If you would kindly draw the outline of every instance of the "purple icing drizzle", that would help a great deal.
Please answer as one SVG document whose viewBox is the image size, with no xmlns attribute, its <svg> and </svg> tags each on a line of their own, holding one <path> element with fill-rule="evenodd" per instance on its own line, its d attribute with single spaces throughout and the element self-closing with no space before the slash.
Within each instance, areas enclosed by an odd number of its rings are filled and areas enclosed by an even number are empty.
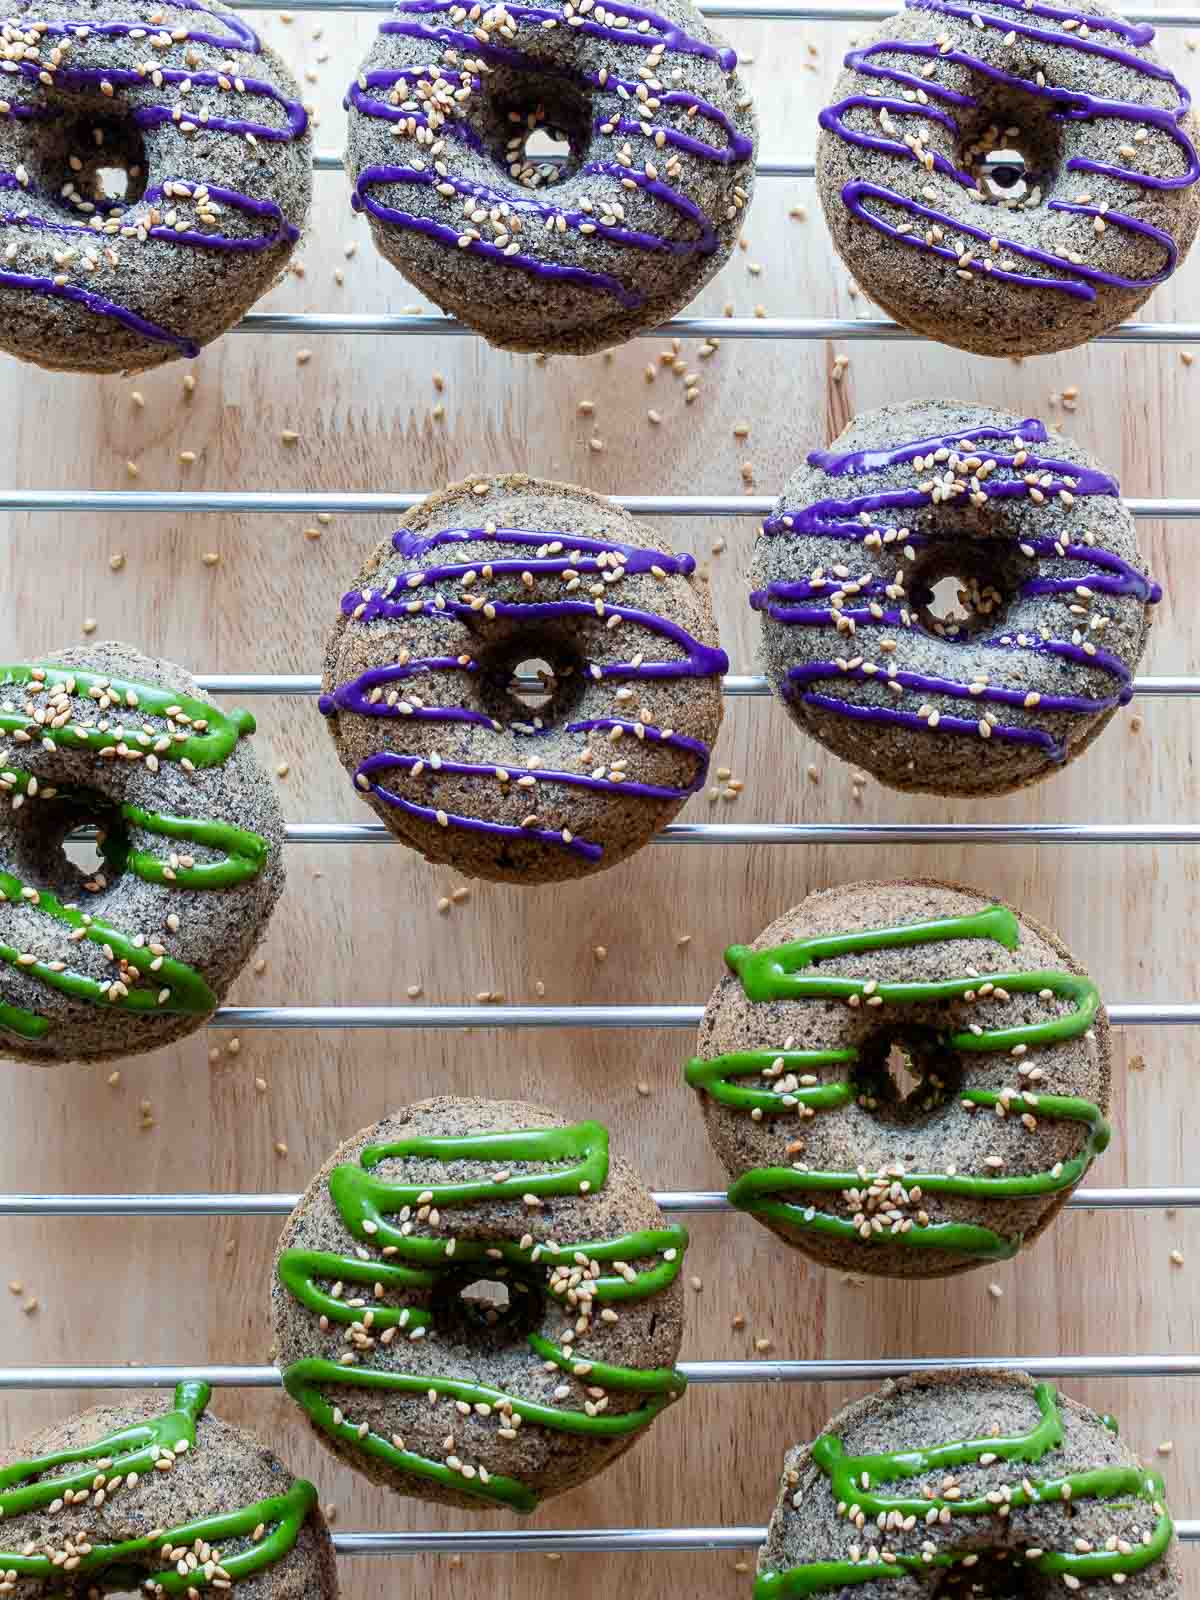
<svg viewBox="0 0 1200 1600">
<path fill-rule="evenodd" d="M 716 62 L 727 74 L 737 67 L 737 53 L 730 47 L 718 48 L 689 34 L 660 14 L 620 0 L 614 0 L 612 10 L 639 23 L 645 21 L 649 26 L 649 32 L 611 27 L 586 17 L 576 31 L 616 43 L 652 49 L 661 43 L 667 52 L 698 56 Z M 513 57 L 515 66 L 527 64 L 527 59 L 520 51 L 507 51 L 501 46 L 481 47 L 473 33 L 462 34 L 448 28 L 427 28 L 391 20 L 381 25 L 381 31 L 435 39 L 456 44 L 466 41 L 473 53 L 485 54 L 492 49 L 505 52 L 501 59 Z M 516 19 L 542 23 L 548 21 L 563 22 L 562 11 L 550 8 L 505 1 L 505 9 Z M 460 0 L 406 0 L 396 8 L 400 14 L 421 15 L 442 15 L 458 4 Z"/>
<path fill-rule="evenodd" d="M 162 184 L 146 191 L 135 206 L 123 212 L 120 202 L 97 202 L 95 214 L 108 222 L 119 219 L 122 229 L 142 229 L 145 236 L 168 244 L 251 255 L 299 239 L 299 229 L 287 221 L 275 201 L 257 199 L 219 185 L 203 186 L 212 200 L 256 219 L 276 224 L 274 231 L 264 235 L 240 236 L 146 224 L 146 215 L 136 207 L 151 207 L 166 197 Z M 0 270 L 0 285 L 79 305 L 99 316 L 113 320 L 148 341 L 168 345 L 189 357 L 199 354 L 199 344 L 86 287 L 45 275 Z M 248 135 L 265 142 L 291 142 L 305 133 L 308 120 L 304 107 L 261 79 L 239 77 L 243 92 L 281 106 L 287 122 L 283 128 L 243 119 L 210 116 L 202 126 L 206 131 Z M 16 75 L 36 84 L 45 70 L 52 74 L 55 87 L 91 89 L 105 81 L 114 86 L 144 88 L 152 85 L 148 75 L 126 69 L 79 69 L 23 60 L 14 64 Z M 189 28 L 186 43 L 207 45 L 217 49 L 260 54 L 262 44 L 253 29 L 234 15 L 212 12 L 195 0 L 172 0 L 173 6 L 225 24 L 228 34 Z M 153 36 L 161 26 L 143 22 L 36 22 L 46 35 L 126 37 L 135 32 Z M 0 223 L 65 234 L 87 234 L 101 244 L 112 238 L 127 240 L 137 234 L 110 234 L 96 227 L 21 212 L 0 213 Z M 217 72 L 181 71 L 156 65 L 155 72 L 164 84 L 221 88 Z M 169 105 L 136 106 L 128 114 L 133 125 L 147 130 L 177 121 Z M 38 121 L 45 115 L 42 107 L 19 103 L 9 107 L 13 120 Z M 0 188 L 28 195 L 32 191 L 12 173 L 0 171 Z M 27 29 L 36 19 L 21 17 L 18 25 Z M 203 185 L 165 180 L 193 190 Z M 47 203 L 56 204 L 55 197 L 37 196 Z"/>
<path fill-rule="evenodd" d="M 574 534 L 553 535 L 529 529 L 445 528 L 423 536 L 401 529 L 392 537 L 395 549 L 412 560 L 447 546 L 483 542 L 537 549 L 535 558 L 436 564 L 393 580 L 384 594 L 351 592 L 343 597 L 342 614 L 364 622 L 444 615 L 461 619 L 480 616 L 479 608 L 443 598 L 420 600 L 406 581 L 418 576 L 423 584 L 463 577 L 472 571 L 495 575 L 529 573 L 544 576 L 612 570 L 686 576 L 695 570 L 695 558 Z M 697 770 L 691 782 L 682 788 L 541 768 L 518 768 L 506 763 L 465 763 L 441 758 L 437 771 L 496 779 L 501 769 L 515 780 L 524 777 L 598 792 L 627 794 L 649 799 L 680 801 L 703 787 L 708 771 L 709 747 L 691 736 L 617 718 L 605 717 L 568 722 L 563 731 L 582 734 L 619 728 L 638 739 L 687 752 L 696 758 Z M 469 655 L 428 657 L 372 668 L 318 699 L 323 715 L 345 713 L 392 719 L 480 725 L 499 732 L 503 725 L 480 711 L 461 706 L 423 706 L 372 698 L 382 688 L 439 670 L 480 672 L 479 664 Z M 534 839 L 596 861 L 603 855 L 602 846 L 557 830 L 513 826 L 447 813 L 407 800 L 374 778 L 383 770 L 421 770 L 433 764 L 423 757 L 380 751 L 358 765 L 354 784 L 407 814 L 435 824 L 445 815 L 447 825 L 500 837 Z M 716 675 L 729 670 L 724 651 L 702 644 L 669 618 L 605 601 L 603 619 L 619 616 L 672 641 L 686 653 L 678 661 L 590 663 L 584 669 L 595 682 L 608 678 L 653 680 Z M 487 602 L 492 614 L 537 621 L 574 615 L 599 620 L 595 602 Z M 526 737 L 543 737 L 556 729 L 540 720 L 513 728 Z M 624 559 L 601 566 L 600 556 L 620 556 Z M 390 598 L 408 592 L 408 600 Z"/>
<path fill-rule="evenodd" d="M 938 44 L 886 39 L 848 52 L 843 64 L 864 75 L 887 80 L 959 108 L 976 109 L 979 99 L 952 91 L 920 76 L 875 64 L 870 58 L 881 53 L 954 62 L 994 82 L 1051 101 L 1053 119 L 1064 122 L 1111 118 L 1148 125 L 1168 135 L 1180 149 L 1187 166 L 1184 174 L 1166 179 L 1082 157 L 1070 158 L 1065 170 L 1097 173 L 1153 191 L 1186 188 L 1200 178 L 1200 159 L 1182 125 L 1191 97 L 1172 72 L 1130 51 L 1064 31 L 1052 31 L 941 0 L 907 0 L 908 8 L 999 28 L 1032 40 L 1104 58 L 1176 89 L 1179 100 L 1176 109 L 1096 98 L 1080 90 L 1052 86 L 1010 74 L 960 49 L 943 50 Z M 993 265 L 989 254 L 977 269 L 1000 281 L 1055 290 L 1081 300 L 1096 300 L 1095 284 L 1126 289 L 1147 288 L 1168 278 L 1176 267 L 1178 251 L 1171 235 L 1125 212 L 1051 199 L 1048 210 L 1102 219 L 1161 245 L 1166 256 L 1161 270 L 1149 278 L 1131 279 L 1000 237 L 1001 248 L 1025 260 L 1054 269 L 1064 276 L 1039 276 Z M 884 186 L 854 178 L 844 185 L 841 196 L 850 213 L 888 238 L 958 265 L 961 251 L 892 224 L 866 207 L 873 200 L 989 246 L 994 234 Z M 849 128 L 843 120 L 847 110 L 866 108 L 935 121 L 957 135 L 958 123 L 951 114 L 929 105 L 858 93 L 846 97 L 821 111 L 819 125 L 852 145 L 916 161 L 916 151 L 900 141 Z M 1024 0 L 987 0 L 998 7 L 1116 34 L 1138 47 L 1150 44 L 1154 29 Z M 978 188 L 976 178 L 931 151 L 934 169 L 972 192 Z"/>
<path fill-rule="evenodd" d="M 236 15 L 211 10 L 197 0 L 168 0 L 173 9 L 189 11 L 213 21 L 225 24 L 230 33 L 222 35 L 194 29 L 188 29 L 188 42 L 205 44 L 221 50 L 244 51 L 256 54 L 261 53 L 261 41 L 252 28 Z M 165 26 L 144 21 L 59 21 L 43 22 L 39 20 L 36 25 L 47 34 L 66 36 L 98 35 L 110 37 L 123 37 L 135 32 L 153 34 Z M 25 17 L 9 18 L 19 27 L 28 28 L 31 22 Z"/>
<path fill-rule="evenodd" d="M 995 467 L 1038 476 L 1037 486 L 1015 479 L 972 478 L 970 488 L 993 500 L 1025 495 L 1035 486 L 1048 498 L 1063 489 L 1077 497 L 1118 497 L 1120 488 L 1110 475 L 1081 465 L 1035 456 L 1028 448 L 1019 464 L 1014 458 L 1027 444 L 1048 442 L 1047 430 L 1038 419 L 1028 418 L 1010 430 L 991 424 L 907 442 L 894 448 L 846 452 L 812 451 L 807 462 L 833 478 L 866 476 L 941 453 L 938 466 L 975 455 Z M 805 663 L 789 668 L 784 695 L 863 723 L 933 731 L 926 717 L 886 706 L 862 705 L 806 687 L 824 679 L 890 682 L 917 693 L 1026 709 L 1027 690 L 988 685 L 972 689 L 969 682 L 865 662 L 859 657 Z M 751 606 L 785 625 L 833 627 L 839 617 L 859 628 L 907 628 L 914 622 L 910 611 L 877 603 L 892 587 L 885 578 L 836 579 L 820 577 L 796 582 L 776 581 L 750 595 Z M 873 533 L 917 550 L 940 542 L 930 535 L 878 527 L 870 514 L 883 509 L 911 509 L 933 504 L 932 489 L 897 489 L 839 499 L 824 499 L 768 519 L 762 529 L 765 536 L 805 536 L 861 543 Z M 1038 537 L 1020 541 L 1034 556 L 1088 563 L 1092 569 L 1075 578 L 1033 576 L 1020 585 L 1017 598 L 1085 591 L 1158 603 L 1162 588 L 1113 551 L 1090 545 Z M 1115 679 L 1117 692 L 1101 697 L 1039 692 L 1038 711 L 1099 715 L 1132 698 L 1132 673 L 1119 657 L 1096 646 L 1012 632 L 969 640 L 971 648 L 1013 650 L 1046 655 Z M 991 723 L 988 737 L 1036 746 L 1055 762 L 1066 760 L 1067 747 L 1044 728 Z M 980 736 L 980 719 L 939 714 L 935 730 Z M 807 606 L 794 603 L 822 598 L 834 591 L 873 602 L 865 606 Z M 971 448 L 980 441 L 1012 441 L 1012 454 Z"/>
<path fill-rule="evenodd" d="M 513 187 L 501 188 L 412 165 L 370 165 L 357 175 L 351 205 L 385 222 L 546 279 L 570 282 L 608 294 L 627 310 L 641 306 L 645 296 L 610 272 L 546 261 L 518 248 L 515 238 L 503 247 L 458 227 L 381 202 L 368 191 L 379 185 L 449 186 L 457 196 L 472 196 L 488 207 L 504 206 L 510 214 L 542 220 L 561 217 L 568 229 L 588 228 L 595 236 L 635 249 L 683 256 L 712 254 L 720 245 L 716 227 L 694 200 L 666 183 L 613 160 L 584 163 L 580 175 L 607 175 L 626 188 L 630 184 L 679 213 L 698 230 L 690 239 L 669 239 L 660 234 L 601 222 L 597 213 L 565 209 Z M 682 90 L 663 90 L 654 96 L 661 106 L 681 106 L 720 128 L 728 143 L 716 146 L 672 127 L 614 114 L 594 118 L 595 133 L 662 137 L 663 143 L 703 160 L 729 165 L 750 159 L 754 144 L 719 107 Z M 637 110 L 639 81 L 566 70 L 537 60 L 516 47 L 479 40 L 473 32 L 395 18 L 382 24 L 379 32 L 432 42 L 520 70 L 558 77 L 616 97 L 624 90 L 625 104 Z M 620 13 L 650 26 L 648 33 L 611 27 L 588 17 L 574 31 L 645 49 L 661 43 L 666 50 L 713 59 L 728 73 L 736 67 L 736 53 L 694 38 L 655 12 L 622 3 Z M 366 115 L 428 128 L 426 115 L 391 105 L 368 92 L 414 83 L 431 74 L 458 82 L 464 75 L 434 67 L 371 72 L 349 86 L 346 106 Z M 407 15 L 441 15 L 451 10 L 458 0 L 408 0 L 397 9 Z M 558 10 L 514 3 L 505 7 L 514 18 L 536 24 L 563 18 Z M 480 152 L 483 144 L 469 123 L 446 122 L 442 133 Z"/>
</svg>

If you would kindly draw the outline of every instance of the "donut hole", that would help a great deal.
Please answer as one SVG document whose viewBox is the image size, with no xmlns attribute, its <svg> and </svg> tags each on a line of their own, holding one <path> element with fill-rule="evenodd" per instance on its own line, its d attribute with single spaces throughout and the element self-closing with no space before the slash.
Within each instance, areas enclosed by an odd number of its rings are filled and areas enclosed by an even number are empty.
<svg viewBox="0 0 1200 1600">
<path fill-rule="evenodd" d="M 591 100 L 587 90 L 555 76 L 498 66 L 486 81 L 486 118 L 493 155 L 509 179 L 524 188 L 539 189 L 558 183 L 578 172 L 585 159 L 592 137 L 593 116 Z"/>
<path fill-rule="evenodd" d="M 95 909 L 96 898 L 111 889 L 124 871 L 129 849 L 129 832 L 116 806 L 104 796 L 89 790 L 75 790 L 26 804 L 16 815 L 10 843 L 11 870 L 25 883 L 45 889 L 65 903 L 79 902 L 84 909 Z"/>
<path fill-rule="evenodd" d="M 506 629 L 477 651 L 480 668 L 478 686 L 483 710 L 503 726 L 522 729 L 547 727 L 570 716 L 586 689 L 585 660 L 577 638 L 550 625 L 542 631 L 522 625 L 510 632 Z"/>
<path fill-rule="evenodd" d="M 918 1026 L 892 1027 L 880 1031 L 862 1044 L 850 1076 L 858 1105 L 877 1119 L 894 1126 L 914 1126 L 933 1119 L 955 1097 L 962 1085 L 962 1068 L 955 1053 L 947 1048 L 936 1029 Z"/>
<path fill-rule="evenodd" d="M 981 632 L 992 633 L 1002 626 L 1006 615 L 1024 580 L 1036 570 L 1036 560 L 1022 555 L 1018 546 L 1007 540 L 974 540 L 964 538 L 935 544 L 920 553 L 906 585 L 911 609 L 919 626 L 939 638 L 960 643 Z"/>
<path fill-rule="evenodd" d="M 527 133 L 520 148 L 520 156 L 524 161 L 535 165 L 548 181 L 554 181 L 571 157 L 571 145 L 565 134 L 559 129 L 540 124 Z"/>
<path fill-rule="evenodd" d="M 54 117 L 39 125 L 39 135 L 26 160 L 31 188 L 78 226 L 94 215 L 124 211 L 142 198 L 147 186 L 147 159 L 143 135 L 131 118 L 114 118 L 110 106 L 106 114 L 81 111 L 78 100 L 52 107 Z"/>
<path fill-rule="evenodd" d="M 558 682 L 557 674 L 549 663 L 537 656 L 518 663 L 513 670 L 509 685 L 509 691 L 512 697 L 529 710 L 541 713 L 553 701 Z"/>
<path fill-rule="evenodd" d="M 432 1294 L 430 1308 L 437 1337 L 442 1343 L 480 1353 L 525 1346 L 528 1335 L 540 1326 L 545 1312 L 544 1279 L 504 1265 L 483 1272 L 478 1265 L 444 1277 Z"/>
<path fill-rule="evenodd" d="M 951 1568 L 936 1576 L 924 1592 L 934 1600 L 948 1600 L 961 1596 L 966 1600 L 973 1600 L 980 1595 L 987 1595 L 993 1600 L 1020 1600 L 1052 1592 L 1050 1582 L 1012 1560 L 1008 1551 L 1001 1549 L 980 1549 L 975 1552 L 979 1559 L 971 1568 Z"/>
<path fill-rule="evenodd" d="M 1037 96 L 1017 94 L 999 101 L 993 100 L 981 107 L 975 117 L 963 127 L 958 162 L 975 180 L 979 191 L 989 204 L 1009 209 L 1033 209 L 1043 204 L 1049 196 L 1062 162 L 1063 130 Z"/>
</svg>

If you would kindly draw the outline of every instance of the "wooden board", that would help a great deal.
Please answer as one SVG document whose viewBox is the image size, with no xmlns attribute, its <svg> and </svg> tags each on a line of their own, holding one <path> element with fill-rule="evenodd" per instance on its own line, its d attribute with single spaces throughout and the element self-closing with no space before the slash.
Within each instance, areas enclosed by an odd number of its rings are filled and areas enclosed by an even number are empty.
<svg viewBox="0 0 1200 1600">
<path fill-rule="evenodd" d="M 78 380 L 0 363 L 0 408 L 9 442 L 3 481 L 21 487 L 424 490 L 474 470 L 519 469 L 581 481 L 600 491 L 741 493 L 747 461 L 758 493 L 773 493 L 803 451 L 827 441 L 856 410 L 920 394 L 957 396 L 1057 418 L 1119 471 L 1130 496 L 1200 494 L 1197 384 L 1175 347 L 1106 345 L 1017 366 L 916 343 L 727 342 L 708 360 L 681 352 L 703 381 L 694 406 L 667 370 L 646 381 L 662 341 L 639 341 L 609 357 L 535 364 L 460 338 L 302 339 L 232 334 L 197 361 L 136 380 Z M 435 905 L 457 880 L 398 848 L 293 846 L 290 884 L 266 944 L 267 970 L 238 984 L 236 1002 L 400 1002 L 415 982 L 428 1000 L 465 1001 L 484 990 L 561 1001 L 702 1001 L 718 975 L 723 944 L 752 935 L 811 888 L 867 875 L 936 873 L 980 884 L 1061 929 L 1115 1001 L 1190 1000 L 1200 995 L 1195 935 L 1197 856 L 1181 847 L 759 848 L 661 845 L 592 883 L 542 891 L 480 886 L 447 917 Z M 104 1069 L 51 1072 L 0 1068 L 0 1191 L 298 1190 L 339 1139 L 402 1102 L 444 1089 L 521 1096 L 603 1119 L 655 1187 L 718 1187 L 722 1179 L 679 1071 L 691 1038 L 662 1032 L 412 1033 L 247 1034 L 237 1052 L 224 1032 L 124 1065 L 116 1088 Z M 1200 1225 L 1195 1213 L 1074 1211 L 1022 1260 L 940 1285 L 849 1284 L 805 1265 L 746 1218 L 695 1219 L 686 1357 L 743 1358 L 764 1338 L 778 1358 L 1196 1352 Z M 7 515 L 0 550 L 0 622 L 8 660 L 78 641 L 83 621 L 200 670 L 314 672 L 341 591 L 387 519 L 340 516 L 309 541 L 306 516 L 96 515 Z M 0 1221 L 0 1275 L 25 1287 L 0 1301 L 4 1363 L 266 1361 L 273 1221 L 180 1220 Z M 692 819 L 1184 821 L 1200 816 L 1194 701 L 1156 699 L 1123 716 L 1086 760 L 1029 793 L 979 805 L 894 796 L 872 784 L 855 805 L 847 769 L 801 738 L 769 702 L 731 702 L 717 757 L 747 781 L 736 807 L 692 801 Z M 771 1508 L 779 1456 L 854 1392 L 844 1385 L 696 1389 L 613 1471 L 537 1515 L 532 1527 L 763 1523 Z M 377 1558 L 344 1563 L 347 1600 L 429 1590 L 480 1600 L 504 1593 L 575 1596 L 748 1595 L 747 1552 L 707 1556 Z M 699 309 L 871 316 L 831 254 L 811 183 L 763 180 L 740 253 Z M 1114 1146 L 1092 1178 L 1103 1185 L 1192 1183 L 1195 1034 L 1163 1028 L 1120 1032 Z M 762 111 L 765 157 L 811 155 L 815 114 L 852 29 L 781 23 L 733 27 Z M 417 298 L 373 253 L 339 174 L 321 175 L 304 269 L 266 303 L 284 310 L 400 310 Z M 388 1500 L 324 1456 L 279 1393 L 227 1391 L 219 1411 L 256 1426 L 319 1485 L 343 1529 L 509 1526 Z M 1153 1457 L 1160 1442 L 1178 1516 L 1200 1516 L 1200 1387 L 1191 1379 L 1076 1383 L 1074 1392 L 1123 1418 L 1128 1439 Z M 289 819 L 364 820 L 310 701 L 257 702 L 262 759 L 289 767 L 278 786 Z M 314 82 L 321 145 L 341 144 L 340 95 L 370 35 L 365 18 L 304 15 L 263 29 Z M 735 670 L 751 671 L 755 633 L 743 582 L 755 525 L 743 518 L 667 523 L 668 538 L 709 558 L 720 623 Z M 1144 671 L 1200 672 L 1191 524 L 1144 524 L 1147 547 L 1167 594 Z M 8 1437 L 94 1396 L 0 1395 L 0 1425 Z M 1200 317 L 1200 254 L 1142 313 L 1156 320 Z M 1172 29 L 1163 44 L 1176 70 L 1197 75 L 1183 35 Z M 1067 386 L 1079 389 L 1075 415 L 1051 407 Z M 1192 1594 L 1200 1594 L 1200 1561 L 1187 1555 Z"/>
</svg>

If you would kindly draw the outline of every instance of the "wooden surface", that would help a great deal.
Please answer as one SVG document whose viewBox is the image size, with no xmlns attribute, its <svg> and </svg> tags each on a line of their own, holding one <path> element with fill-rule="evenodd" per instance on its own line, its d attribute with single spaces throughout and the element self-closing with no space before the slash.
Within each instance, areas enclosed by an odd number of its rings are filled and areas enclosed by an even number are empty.
<svg viewBox="0 0 1200 1600">
<path fill-rule="evenodd" d="M 318 339 L 300 366 L 301 339 L 232 334 L 197 361 L 137 380 L 80 380 L 0 363 L 8 483 L 40 487 L 426 490 L 474 470 L 525 469 L 612 491 L 741 493 L 744 461 L 759 493 L 774 492 L 801 452 L 826 442 L 856 410 L 921 394 L 960 396 L 1061 419 L 1141 496 L 1200 495 L 1197 384 L 1175 347 L 1103 346 L 1016 366 L 922 344 L 727 343 L 708 360 L 682 352 L 704 381 L 692 407 L 672 374 L 643 377 L 662 342 L 640 341 L 608 357 L 535 364 L 460 338 Z M 658 846 L 592 882 L 544 891 L 481 886 L 445 917 L 435 907 L 457 880 L 397 847 L 292 847 L 289 886 L 264 948 L 268 967 L 238 984 L 235 1002 L 401 1002 L 414 982 L 429 1000 L 464 1001 L 482 990 L 561 1001 L 703 1001 L 730 940 L 749 937 L 811 888 L 873 874 L 941 874 L 992 889 L 1057 927 L 1088 962 L 1111 1001 L 1193 1000 L 1200 992 L 1194 931 L 1197 856 L 1180 847 L 764 848 Z M 605 1122 L 654 1187 L 716 1187 L 722 1181 L 680 1071 L 687 1033 L 396 1034 L 370 1032 L 207 1037 L 109 1071 L 0 1068 L 0 1190 L 298 1190 L 342 1137 L 406 1100 L 445 1090 L 524 1097 Z M 686 1358 L 743 1358 L 764 1338 L 779 1358 L 1196 1351 L 1200 1224 L 1194 1213 L 1072 1213 L 1023 1259 L 939 1285 L 849 1284 L 806 1265 L 746 1218 L 694 1219 Z M 204 671 L 314 671 L 341 591 L 388 521 L 340 516 L 308 541 L 303 518 L 76 514 L 4 518 L 0 594 L 5 660 L 77 642 L 83 622 Z M 19 1279 L 24 1295 L 0 1294 L 3 1363 L 265 1361 L 270 1345 L 267 1300 L 274 1221 L 0 1221 L 0 1280 Z M 1151 700 L 1123 715 L 1084 761 L 1022 796 L 977 805 L 898 797 L 871 784 L 855 805 L 846 768 L 803 739 L 770 702 L 732 701 L 716 755 L 747 782 L 736 807 L 693 801 L 686 815 L 754 820 L 1197 820 L 1196 702 Z M 533 1526 L 763 1523 L 771 1510 L 779 1456 L 851 1395 L 845 1386 L 695 1388 L 614 1470 L 537 1515 Z M 468 1600 L 571 1595 L 749 1595 L 735 1556 L 368 1558 L 343 1564 L 347 1600 L 437 1589 Z M 705 295 L 700 310 L 870 316 L 831 254 L 811 183 L 764 179 L 747 222 L 748 248 Z M 1194 1183 L 1194 1031 L 1120 1031 L 1113 1148 L 1092 1173 L 1100 1185 Z M 766 157 L 811 155 L 815 112 L 851 29 L 789 23 L 734 28 L 761 106 Z M 287 310 L 401 310 L 416 297 L 374 254 L 338 174 L 320 175 L 305 268 L 266 303 Z M 219 1412 L 255 1426 L 319 1485 L 343 1529 L 510 1525 L 388 1500 L 319 1451 L 281 1394 L 224 1391 Z M 1073 1392 L 1123 1418 L 1127 1439 L 1153 1457 L 1159 1442 L 1177 1516 L 1200 1516 L 1200 1385 L 1193 1379 L 1077 1383 Z M 289 819 L 364 819 L 310 701 L 258 701 L 261 759 L 290 767 L 278 787 Z M 1148 552 L 1167 592 L 1144 671 L 1200 672 L 1194 572 L 1195 525 L 1142 524 Z M 369 37 L 365 18 L 262 19 L 295 67 L 315 71 L 320 145 L 341 144 L 340 95 Z M 668 537 L 709 557 L 719 618 L 734 670 L 751 670 L 755 634 L 743 581 L 755 525 L 745 518 L 667 524 Z M 0 1425 L 8 1437 L 79 1403 L 62 1392 L 0 1396 Z M 1200 316 L 1200 254 L 1142 313 L 1156 319 Z M 1163 36 L 1168 58 L 1185 76 L 1197 63 L 1178 29 Z M 1080 390 L 1074 416 L 1047 407 L 1066 386 Z M 1200 1594 L 1200 1560 L 1185 1554 L 1192 1595 Z M 838 347 L 851 357 L 840 384 L 831 377 Z"/>
</svg>

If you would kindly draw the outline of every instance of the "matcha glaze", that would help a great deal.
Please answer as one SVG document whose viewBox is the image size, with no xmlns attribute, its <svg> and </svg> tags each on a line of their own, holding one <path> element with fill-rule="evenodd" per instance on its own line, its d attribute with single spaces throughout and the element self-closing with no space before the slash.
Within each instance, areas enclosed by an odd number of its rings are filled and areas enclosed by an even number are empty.
<svg viewBox="0 0 1200 1600">
<path fill-rule="evenodd" d="M 733 1178 L 729 1199 L 826 1264 L 900 1275 L 932 1275 L 1014 1255 L 1051 1216 L 1107 1144 L 1106 1022 L 1095 986 L 1043 932 L 1005 906 L 942 884 L 859 885 L 815 895 L 748 946 L 732 946 L 725 955 L 732 976 L 715 993 L 701 1030 L 702 1054 L 687 1064 L 686 1079 L 700 1094 L 711 1135 Z M 869 925 L 837 927 L 834 918 L 858 914 Z M 899 1077 L 901 1056 L 912 1083 Z"/>
<path fill-rule="evenodd" d="M 120 646 L 102 644 L 0 669 L 0 1049 L 31 1060 L 101 1059 L 156 1047 L 197 1027 L 209 1016 L 251 950 L 282 886 L 282 819 L 268 783 L 244 746 L 255 720 L 244 710 L 225 712 L 200 700 L 186 672 Z M 97 862 L 91 869 L 77 867 L 61 849 L 66 836 L 85 824 L 98 829 Z"/>
<path fill-rule="evenodd" d="M 632 1175 L 609 1156 L 607 1131 L 596 1122 L 565 1125 L 533 1107 L 447 1099 L 418 1106 L 354 1141 L 323 1171 L 284 1233 L 274 1300 L 285 1386 L 324 1439 L 353 1464 L 402 1492 L 455 1504 L 534 1510 L 540 1499 L 599 1469 L 684 1392 L 685 1380 L 672 1364 L 678 1348 L 678 1282 L 688 1238 L 685 1229 L 666 1226 L 644 1192 L 632 1193 Z"/>
<path fill-rule="evenodd" d="M 1051 1595 L 1096 1582 L 1114 1583 L 1127 1595 L 1171 1600 L 1180 1592 L 1174 1560 L 1173 1526 L 1160 1477 L 1144 1468 L 1117 1436 L 1113 1418 L 1099 1415 L 1020 1373 L 986 1374 L 946 1371 L 901 1380 L 844 1409 L 811 1446 L 795 1448 L 785 1459 L 780 1498 L 760 1560 L 754 1600 L 786 1600 L 851 1590 L 862 1600 L 885 1600 L 901 1586 L 906 1592 L 946 1593 L 948 1582 L 980 1596 Z"/>
<path fill-rule="evenodd" d="M 95 1411 L 53 1427 L 0 1462 L 0 1572 L 18 1597 L 118 1594 L 148 1585 L 155 1595 L 186 1597 L 235 1589 L 249 1600 L 336 1600 L 333 1548 L 319 1512 L 314 1485 L 298 1479 L 248 1435 L 205 1415 L 211 1392 L 204 1383 L 183 1382 L 166 1410 L 157 1399 L 145 1406 Z"/>
</svg>

